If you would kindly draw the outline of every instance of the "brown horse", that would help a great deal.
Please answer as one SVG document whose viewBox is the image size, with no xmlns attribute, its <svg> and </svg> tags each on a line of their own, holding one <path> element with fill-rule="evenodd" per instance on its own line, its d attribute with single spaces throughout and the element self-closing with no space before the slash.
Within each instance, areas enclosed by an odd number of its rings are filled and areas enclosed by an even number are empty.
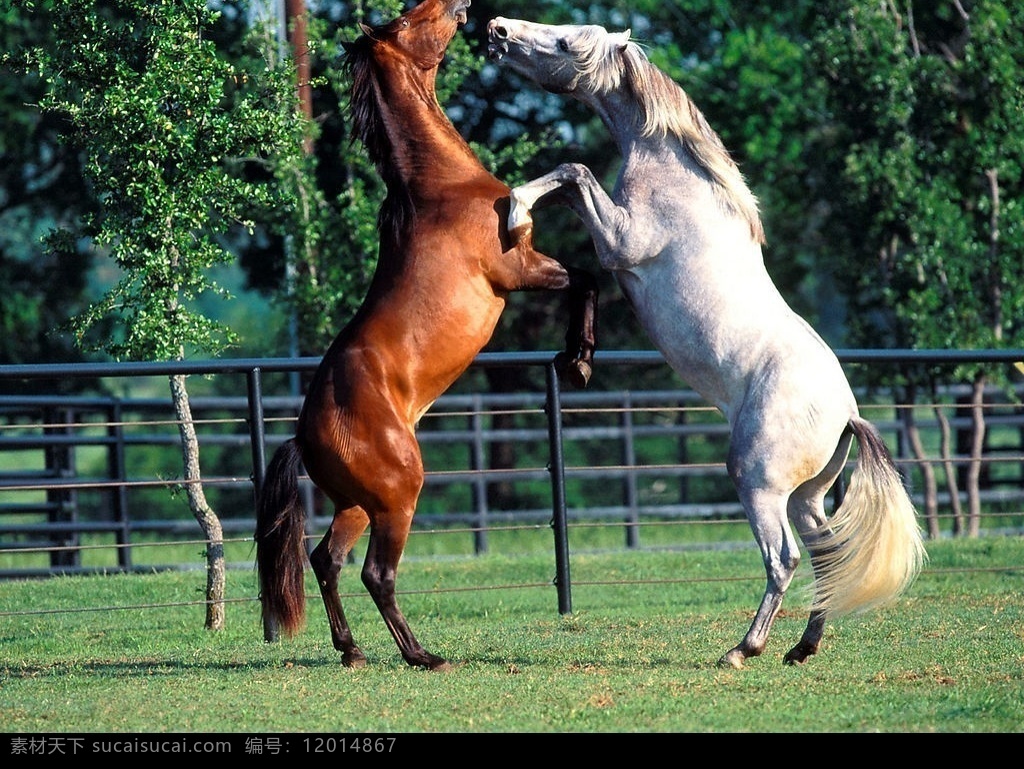
<svg viewBox="0 0 1024 769">
<path fill-rule="evenodd" d="M 585 271 L 570 269 L 533 249 L 530 236 L 511 238 L 507 228 L 510 189 L 486 170 L 440 108 L 435 94 L 436 71 L 459 25 L 465 23 L 470 0 L 426 0 L 389 23 L 370 29 L 348 46 L 345 61 L 351 75 L 352 136 L 362 141 L 388 189 L 379 217 L 379 255 L 376 273 L 363 305 L 330 346 L 310 384 L 294 437 L 282 445 L 272 458 L 257 504 L 256 540 L 265 640 L 296 633 L 304 622 L 305 513 L 297 490 L 300 466 L 335 506 L 330 529 L 309 556 L 326 609 L 332 640 L 347 667 L 365 666 L 367 657 L 353 639 L 338 592 L 338 574 L 347 556 L 368 525 L 370 534 L 361 577 L 408 665 L 432 669 L 448 668 L 448 661 L 423 649 L 395 601 L 396 575 L 424 480 L 423 462 L 414 429 L 423 412 L 460 376 L 491 337 L 510 292 L 521 290 L 568 290 L 571 315 L 561 367 L 575 385 L 584 386 L 590 374 L 595 341 L 593 328 L 597 294 L 595 278 Z"/>
</svg>

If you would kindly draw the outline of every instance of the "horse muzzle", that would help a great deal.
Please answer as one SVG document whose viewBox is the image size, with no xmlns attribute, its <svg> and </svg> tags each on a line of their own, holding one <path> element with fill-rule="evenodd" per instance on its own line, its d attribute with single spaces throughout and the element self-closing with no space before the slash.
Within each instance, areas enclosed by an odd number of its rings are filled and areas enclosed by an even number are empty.
<svg viewBox="0 0 1024 769">
<path fill-rule="evenodd" d="M 488 31 L 488 41 L 487 54 L 489 59 L 493 61 L 499 61 L 509 50 L 508 43 L 509 35 L 507 27 L 503 26 L 501 18 L 496 18 L 489 21 L 487 29 Z"/>
</svg>

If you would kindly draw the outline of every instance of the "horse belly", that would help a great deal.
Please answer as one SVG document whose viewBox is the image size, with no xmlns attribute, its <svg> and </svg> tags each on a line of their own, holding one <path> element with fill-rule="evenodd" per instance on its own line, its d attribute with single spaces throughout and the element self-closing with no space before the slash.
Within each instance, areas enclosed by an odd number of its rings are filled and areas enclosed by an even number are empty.
<svg viewBox="0 0 1024 769">
<path fill-rule="evenodd" d="M 675 284 L 675 276 L 671 273 L 663 275 L 656 271 L 617 272 L 616 276 L 640 323 L 651 342 L 665 358 L 668 364 L 686 384 L 719 409 L 727 410 L 742 387 L 742 382 L 734 381 L 734 372 L 725 363 L 728 346 L 724 346 L 721 331 L 708 323 L 708 308 Z"/>
</svg>

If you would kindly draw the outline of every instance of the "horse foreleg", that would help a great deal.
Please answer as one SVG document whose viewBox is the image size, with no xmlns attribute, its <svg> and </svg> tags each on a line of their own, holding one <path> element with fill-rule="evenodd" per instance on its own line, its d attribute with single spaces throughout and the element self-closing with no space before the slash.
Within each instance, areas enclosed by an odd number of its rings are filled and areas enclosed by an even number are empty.
<svg viewBox="0 0 1024 769">
<path fill-rule="evenodd" d="M 354 640 L 344 612 L 338 589 L 338 576 L 349 553 L 367 526 L 368 519 L 364 511 L 357 506 L 337 510 L 328 532 L 310 555 L 310 562 L 316 576 L 328 619 L 333 646 L 342 653 L 342 663 L 348 667 L 361 667 L 366 665 L 366 657 Z"/>
<path fill-rule="evenodd" d="M 596 347 L 596 323 L 598 292 L 598 286 L 595 277 L 587 271 L 569 267 L 569 314 L 570 320 L 565 339 L 566 344 L 564 353 L 559 355 L 555 366 L 569 378 L 573 386 L 581 389 L 586 387 L 592 375 L 594 354 Z"/>
<path fill-rule="evenodd" d="M 451 667 L 447 660 L 426 651 L 415 637 L 398 606 L 396 598 L 396 583 L 397 567 L 406 543 L 412 517 L 411 509 L 408 513 L 402 512 L 389 513 L 386 517 L 375 516 L 371 530 L 370 539 L 362 574 L 362 580 L 377 607 L 407 664 L 433 670 L 445 670 Z"/>
<path fill-rule="evenodd" d="M 628 211 L 614 202 L 587 166 L 576 163 L 561 164 L 548 174 L 511 190 L 510 232 L 532 228 L 531 208 L 556 204 L 568 206 L 579 217 L 591 236 L 601 265 L 608 270 L 625 269 L 645 260 L 649 256 L 642 243 L 631 230 Z"/>
<path fill-rule="evenodd" d="M 582 269 L 565 266 L 557 260 L 538 252 L 526 241 L 519 241 L 489 268 L 489 277 L 494 287 L 503 291 L 567 291 L 570 318 L 565 338 L 564 352 L 558 355 L 555 361 L 559 374 L 569 379 L 574 387 L 585 388 L 591 376 L 596 340 L 596 323 L 598 292 L 597 280 L 592 274 Z"/>
<path fill-rule="evenodd" d="M 528 183 L 518 186 L 510 191 L 510 208 L 507 225 L 512 241 L 516 242 L 525 238 L 532 232 L 533 226 L 532 210 L 540 199 L 562 186 L 562 182 L 556 170 Z"/>
</svg>

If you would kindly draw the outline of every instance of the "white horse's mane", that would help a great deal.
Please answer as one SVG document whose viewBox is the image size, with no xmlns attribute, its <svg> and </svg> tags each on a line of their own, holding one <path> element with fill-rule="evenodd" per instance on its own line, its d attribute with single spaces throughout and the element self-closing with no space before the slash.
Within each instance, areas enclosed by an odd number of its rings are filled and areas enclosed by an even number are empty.
<svg viewBox="0 0 1024 769">
<path fill-rule="evenodd" d="M 619 87 L 624 80 L 642 109 L 641 134 L 645 136 L 676 136 L 684 145 L 696 162 L 708 174 L 725 204 L 748 221 L 754 238 L 759 242 L 764 242 L 764 233 L 758 210 L 757 200 L 716 132 L 712 129 L 699 109 L 679 85 L 651 63 L 642 48 L 630 38 L 630 32 L 610 33 L 598 26 L 580 27 L 579 35 L 574 42 L 575 65 L 581 77 L 587 77 L 594 92 L 607 92 Z"/>
</svg>

